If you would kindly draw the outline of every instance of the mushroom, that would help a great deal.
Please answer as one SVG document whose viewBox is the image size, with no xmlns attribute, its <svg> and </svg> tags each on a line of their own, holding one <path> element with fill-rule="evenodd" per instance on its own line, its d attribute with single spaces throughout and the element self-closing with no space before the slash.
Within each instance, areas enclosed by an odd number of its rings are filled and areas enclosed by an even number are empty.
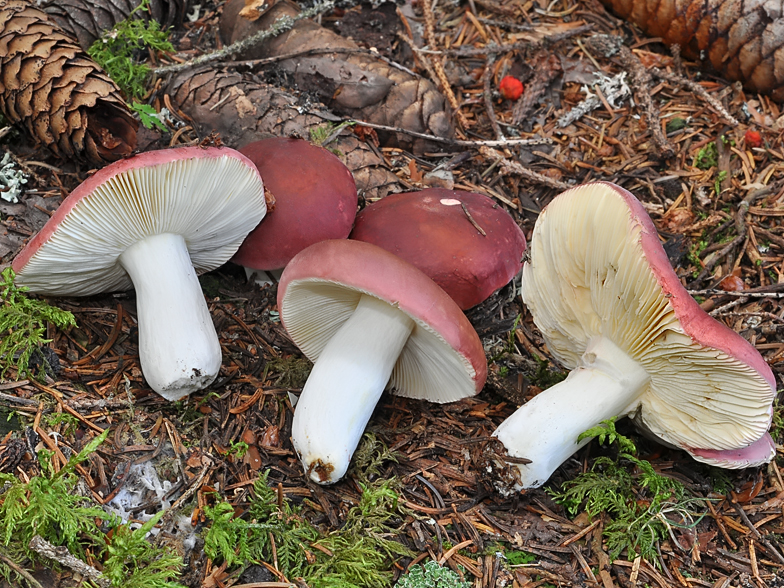
<svg viewBox="0 0 784 588">
<path fill-rule="evenodd" d="M 259 269 L 280 278 L 280 270 L 300 251 L 313 243 L 330 239 L 344 239 L 348 237 L 357 211 L 358 197 L 354 179 L 349 169 L 334 155 L 326 149 L 300 139 L 273 137 L 250 143 L 239 150 L 257 166 L 266 188 L 275 198 L 274 207 L 260 225 L 247 236 L 232 260 L 245 267 L 249 277 Z"/>
<path fill-rule="evenodd" d="M 587 442 L 576 440 L 582 432 L 612 417 L 631 416 L 646 430 L 669 445 L 687 450 L 696 460 L 736 468 L 765 463 L 772 458 L 771 443 L 765 438 L 772 416 L 775 382 L 772 372 L 759 353 L 745 339 L 704 312 L 688 294 L 671 267 L 652 222 L 639 201 L 627 191 L 610 183 L 595 183 L 568 190 L 553 200 L 538 217 L 529 247 L 530 260 L 523 266 L 523 297 L 554 358 L 572 370 L 566 379 L 530 400 L 499 426 L 494 434 L 512 456 L 532 461 L 528 464 L 517 464 L 522 489 L 543 485 L 558 466 Z"/>
<path fill-rule="evenodd" d="M 490 198 L 480 194 L 436 188 L 431 188 L 416 192 L 391 195 L 369 205 L 358 214 L 350 238 L 375 244 L 402 258 L 421 270 L 446 291 L 462 309 L 467 309 L 485 300 L 494 292 L 505 285 L 520 271 L 526 244 L 524 234 L 509 214 Z"/>
<path fill-rule="evenodd" d="M 321 484 L 333 483 L 345 474 L 351 457 L 385 387 L 394 388 L 397 395 L 443 403 L 475 395 L 483 386 L 488 368 L 480 340 L 465 316 L 451 298 L 423 273 L 403 260 L 372 244 L 348 240 L 329 240 L 312 245 L 293 258 L 283 272 L 278 291 L 278 303 L 281 320 L 292 339 L 314 365 L 296 406 L 292 429 L 292 441 L 310 478 Z"/>
<path fill-rule="evenodd" d="M 170 401 L 210 385 L 217 375 L 221 364 L 221 348 L 196 273 L 212 270 L 227 261 L 239 246 L 245 235 L 259 223 L 266 211 L 263 185 L 257 169 L 248 159 L 230 148 L 185 147 L 143 153 L 104 167 L 76 188 L 64 201 L 42 229 L 12 262 L 17 281 L 36 293 L 59 296 L 85 296 L 135 288 L 137 296 L 140 363 L 149 386 Z"/>
</svg>

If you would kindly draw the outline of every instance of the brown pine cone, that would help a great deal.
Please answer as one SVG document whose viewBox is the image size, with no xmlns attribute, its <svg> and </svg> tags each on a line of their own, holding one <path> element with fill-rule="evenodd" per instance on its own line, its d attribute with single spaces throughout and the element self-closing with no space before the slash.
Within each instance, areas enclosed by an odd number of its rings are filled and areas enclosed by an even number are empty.
<svg viewBox="0 0 784 588">
<path fill-rule="evenodd" d="M 327 49 L 335 52 L 301 56 L 280 61 L 275 65 L 291 75 L 300 90 L 315 92 L 324 103 L 335 112 L 370 122 L 448 138 L 454 135 L 450 112 L 444 97 L 431 81 L 396 68 L 369 54 L 351 52 L 359 49 L 356 43 L 307 19 L 299 21 L 288 31 L 244 52 L 241 58 L 254 59 Z M 244 6 L 244 0 L 228 0 L 221 18 L 221 34 L 226 42 L 233 43 L 270 27 L 278 18 L 297 15 L 300 9 L 293 3 L 281 0 L 256 20 L 250 22 L 238 14 Z M 427 141 L 399 133 L 380 133 L 379 135 L 387 146 L 401 146 L 419 153 L 433 148 Z"/>
<path fill-rule="evenodd" d="M 308 139 L 312 128 L 323 127 L 325 121 L 335 117 L 322 111 L 315 104 L 303 109 L 295 97 L 273 86 L 260 83 L 247 74 L 217 69 L 210 65 L 199 69 L 186 71 L 173 78 L 163 91 L 170 95 L 172 106 L 193 120 L 193 126 L 203 135 L 218 131 L 224 144 L 236 148 L 268 136 L 290 136 Z M 398 179 L 387 167 L 383 159 L 365 143 L 351 135 L 341 134 L 328 148 L 337 150 L 346 166 L 352 171 L 359 194 L 368 199 L 376 199 L 405 189 Z"/>
<path fill-rule="evenodd" d="M 769 94 L 777 101 L 784 100 L 784 7 L 781 2 L 761 2 L 757 0 L 601 0 L 603 4 L 621 17 L 639 26 L 649 35 L 662 37 L 667 44 L 681 45 L 682 54 L 691 59 L 707 59 L 714 68 L 731 81 L 739 80 L 751 91 Z"/>
<path fill-rule="evenodd" d="M 138 124 L 129 111 L 116 85 L 47 15 L 24 0 L 0 0 L 0 110 L 9 121 L 23 127 L 38 145 L 42 143 L 60 157 L 86 159 L 98 164 L 113 161 L 129 154 L 135 149 Z"/>
<path fill-rule="evenodd" d="M 102 33 L 111 29 L 119 22 L 127 18 L 133 10 L 141 4 L 141 0 L 52 0 L 43 5 L 43 10 L 67 33 L 75 37 L 85 52 Z M 159 23 L 163 29 L 183 21 L 186 5 L 185 0 L 150 0 L 148 12 L 136 13 L 140 16 L 148 16 Z"/>
</svg>

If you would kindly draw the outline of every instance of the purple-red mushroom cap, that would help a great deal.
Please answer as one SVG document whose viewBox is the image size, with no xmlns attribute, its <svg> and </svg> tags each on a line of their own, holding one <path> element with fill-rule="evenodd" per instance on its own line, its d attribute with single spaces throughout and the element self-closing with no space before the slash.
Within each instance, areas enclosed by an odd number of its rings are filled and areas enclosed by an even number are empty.
<svg viewBox="0 0 784 588">
<path fill-rule="evenodd" d="M 37 293 L 62 296 L 84 296 L 136 288 L 139 331 L 139 351 L 142 370 L 150 387 L 172 401 L 210 384 L 217 375 L 221 362 L 220 345 L 196 275 L 222 265 L 233 255 L 248 232 L 260 222 L 266 211 L 263 183 L 255 166 L 244 156 L 229 148 L 184 147 L 143 153 L 108 165 L 87 179 L 68 196 L 38 234 L 24 248 L 12 263 L 18 283 Z"/>
<path fill-rule="evenodd" d="M 250 143 L 240 149 L 258 168 L 266 188 L 276 198 L 274 207 L 257 228 L 249 234 L 233 258 L 234 262 L 254 270 L 274 270 L 282 268 L 299 252 L 314 243 L 325 240 L 348 238 L 357 212 L 358 195 L 351 171 L 330 151 L 301 139 L 274 137 Z"/>
<path fill-rule="evenodd" d="M 488 371 L 481 341 L 461 310 L 447 294 L 423 273 L 403 260 L 372 244 L 349 240 L 331 240 L 315 244 L 299 253 L 284 269 L 278 289 L 278 303 L 281 320 L 293 340 L 314 365 L 296 407 L 292 433 L 294 444 L 310 477 L 320 483 L 332 483 L 344 475 L 352 454 L 383 390 L 390 387 L 397 395 L 439 402 L 448 402 L 475 395 L 483 386 Z"/>
<path fill-rule="evenodd" d="M 519 466 L 523 487 L 540 486 L 565 459 L 580 447 L 576 436 L 605 419 L 629 415 L 662 442 L 688 451 L 697 459 L 736 468 L 756 463 L 741 454 L 745 450 L 750 455 L 771 445 L 763 440 L 771 420 L 775 386 L 773 374 L 761 355 L 742 337 L 704 312 L 682 285 L 670 265 L 655 228 L 640 202 L 627 191 L 610 183 L 595 183 L 568 190 L 554 199 L 538 218 L 529 247 L 530 259 L 523 268 L 523 298 L 554 357 L 572 371 L 567 379 L 534 398 L 501 425 L 495 434 L 513 456 L 530 459 L 533 463 Z M 723 451 L 741 453 L 717 455 Z"/>
<path fill-rule="evenodd" d="M 416 192 L 391 195 L 369 205 L 358 214 L 350 238 L 375 244 L 393 253 L 420 269 L 447 292 L 463 310 L 480 303 L 509 282 L 520 271 L 526 246 L 524 234 L 509 213 L 491 199 L 481 194 L 437 188 L 431 188 Z"/>
</svg>

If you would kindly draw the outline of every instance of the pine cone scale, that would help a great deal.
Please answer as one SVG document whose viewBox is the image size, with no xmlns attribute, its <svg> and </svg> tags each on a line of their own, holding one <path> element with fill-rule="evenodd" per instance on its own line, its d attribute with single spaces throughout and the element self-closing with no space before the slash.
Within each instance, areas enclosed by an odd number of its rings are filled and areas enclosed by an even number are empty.
<svg viewBox="0 0 784 588">
<path fill-rule="evenodd" d="M 0 108 L 10 121 L 21 125 L 37 143 L 48 146 L 56 155 L 90 160 L 94 163 L 105 163 L 130 154 L 135 149 L 137 124 L 121 97 L 119 89 L 64 31 L 42 11 L 34 7 L 26 0 L 0 0 Z"/>
</svg>

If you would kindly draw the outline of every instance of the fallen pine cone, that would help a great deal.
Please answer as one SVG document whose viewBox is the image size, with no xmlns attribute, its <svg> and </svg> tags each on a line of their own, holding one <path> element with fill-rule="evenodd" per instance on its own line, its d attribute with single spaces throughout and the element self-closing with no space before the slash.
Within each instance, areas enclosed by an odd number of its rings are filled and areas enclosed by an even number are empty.
<svg viewBox="0 0 784 588">
<path fill-rule="evenodd" d="M 731 81 L 741 81 L 747 89 L 771 95 L 777 101 L 784 101 L 784 68 L 781 64 L 784 59 L 784 16 L 780 2 L 763 2 L 747 0 L 601 0 L 603 4 L 621 17 L 637 25 L 649 35 L 662 37 L 665 43 L 680 45 L 682 54 L 691 59 L 706 58 L 715 69 Z"/>
<path fill-rule="evenodd" d="M 0 0 L 0 109 L 9 121 L 23 127 L 37 144 L 43 144 L 60 157 L 86 158 L 97 164 L 113 161 L 128 155 L 135 149 L 137 124 L 121 97 L 118 87 L 47 15 L 24 0 Z"/>
<path fill-rule="evenodd" d="M 307 19 L 297 21 L 291 30 L 246 51 L 240 58 L 253 59 L 280 56 L 317 50 L 320 54 L 306 55 L 280 61 L 275 64 L 291 75 L 301 90 L 318 93 L 320 99 L 333 111 L 365 121 L 443 137 L 452 137 L 454 131 L 445 98 L 430 81 L 396 68 L 369 54 L 349 51 L 361 51 L 355 43 Z M 230 0 L 225 7 L 221 20 L 221 33 L 225 42 L 232 43 L 267 29 L 279 18 L 286 16 L 292 17 L 299 13 L 299 9 L 289 1 L 281 0 L 256 20 L 249 21 L 238 14 L 245 5 L 245 0 Z M 432 147 L 424 140 L 398 133 L 393 135 L 379 133 L 386 145 L 407 147 L 418 153 Z M 335 53 L 323 53 L 323 49 L 332 49 Z"/>
<path fill-rule="evenodd" d="M 64 31 L 77 39 L 81 47 L 86 51 L 101 34 L 111 29 L 119 22 L 127 18 L 133 10 L 141 4 L 141 0 L 50 0 L 42 8 Z M 181 22 L 184 16 L 186 5 L 185 0 L 149 0 L 149 12 L 142 12 L 140 16 L 148 15 L 152 19 L 160 23 L 162 29 Z"/>
<path fill-rule="evenodd" d="M 214 131 L 219 133 L 224 144 L 237 148 L 268 136 L 285 136 L 309 139 L 312 130 L 336 118 L 326 111 L 319 113 L 319 108 L 311 105 L 307 108 L 302 108 L 295 97 L 275 87 L 260 83 L 247 74 L 240 74 L 235 71 L 215 70 L 211 65 L 196 70 L 186 71 L 172 79 L 163 92 L 170 95 L 172 106 L 193 120 L 197 131 L 204 136 Z M 370 146 L 351 135 L 342 134 L 325 147 L 337 150 L 345 165 L 352 171 L 358 192 L 367 199 L 375 199 L 406 189 L 386 166 L 383 160 Z"/>
</svg>

